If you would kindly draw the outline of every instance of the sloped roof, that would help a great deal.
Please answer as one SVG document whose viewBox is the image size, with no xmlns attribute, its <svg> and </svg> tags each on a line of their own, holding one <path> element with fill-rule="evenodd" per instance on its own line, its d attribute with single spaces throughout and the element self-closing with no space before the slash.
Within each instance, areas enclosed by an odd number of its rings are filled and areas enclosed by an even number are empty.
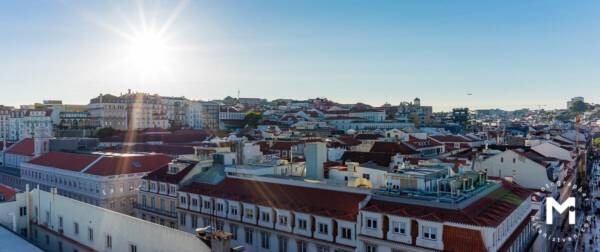
<svg viewBox="0 0 600 252">
<path fill-rule="evenodd" d="M 187 162 L 187 166 L 183 169 L 175 174 L 168 173 L 169 169 L 168 164 L 154 171 L 147 174 L 144 178 L 145 179 L 162 182 L 174 184 L 178 184 L 193 168 L 196 164 L 196 162 Z"/>
<path fill-rule="evenodd" d="M 320 216 L 352 221 L 356 220 L 358 213 L 359 202 L 365 199 L 367 195 L 361 194 L 323 189 L 264 182 L 233 178 L 227 178 L 217 185 L 212 185 L 200 183 L 193 183 L 181 189 L 180 191 L 210 196 L 276 208 L 312 214 Z"/>
<path fill-rule="evenodd" d="M 8 148 L 6 153 L 10 154 L 19 155 L 30 156 L 34 156 L 34 149 L 35 145 L 34 144 L 34 140 L 31 138 L 26 138 L 14 144 L 10 147 Z"/>
<path fill-rule="evenodd" d="M 374 152 L 395 153 L 393 154 L 399 153 L 403 155 L 412 155 L 420 153 L 404 143 L 390 142 L 375 142 L 370 150 L 370 152 Z"/>
<path fill-rule="evenodd" d="M 100 157 L 99 155 L 83 154 L 79 153 L 57 152 L 49 152 L 29 161 L 28 163 L 36 165 L 51 167 L 66 170 L 78 172 L 82 170 Z"/>
<path fill-rule="evenodd" d="M 12 188 L 2 184 L 0 184 L 0 195 L 2 195 L 5 201 L 8 201 L 13 199 L 16 194 L 17 193 L 15 189 Z"/>
<path fill-rule="evenodd" d="M 171 160 L 170 156 L 159 154 L 152 155 L 144 155 L 122 156 L 105 156 L 87 170 L 86 169 L 85 173 L 101 176 L 108 176 L 125 174 L 147 172 L 151 172 L 167 165 Z"/>
<path fill-rule="evenodd" d="M 369 152 L 349 151 L 345 151 L 341 158 L 345 162 L 349 161 L 353 162 L 364 163 L 371 161 L 381 166 L 388 166 L 392 158 L 395 154 L 394 153 L 374 152 Z"/>
</svg>

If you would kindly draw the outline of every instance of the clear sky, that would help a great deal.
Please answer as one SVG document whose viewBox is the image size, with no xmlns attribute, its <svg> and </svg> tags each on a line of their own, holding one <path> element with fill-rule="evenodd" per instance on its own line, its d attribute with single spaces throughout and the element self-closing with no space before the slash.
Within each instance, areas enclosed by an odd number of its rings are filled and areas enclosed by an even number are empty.
<svg viewBox="0 0 600 252">
<path fill-rule="evenodd" d="M 549 108 L 564 107 L 568 98 L 583 95 L 588 101 L 598 103 L 600 91 L 600 1 L 397 1 L 309 0 L 295 1 L 193 1 L 180 3 L 176 1 L 36 1 L 0 0 L 0 105 L 30 104 L 45 99 L 61 99 L 67 103 L 84 103 L 101 93 L 119 94 L 127 89 L 195 99 L 217 99 L 227 95 L 236 96 L 239 88 L 242 97 L 287 98 L 303 99 L 324 96 L 340 102 L 363 102 L 378 106 L 386 102 L 394 104 L 419 96 L 423 104 L 433 105 L 435 110 L 447 110 L 456 106 L 514 109 L 544 104 Z M 131 37 L 145 25 L 161 31 L 161 46 L 167 47 L 156 57 L 139 56 L 131 62 Z"/>
</svg>

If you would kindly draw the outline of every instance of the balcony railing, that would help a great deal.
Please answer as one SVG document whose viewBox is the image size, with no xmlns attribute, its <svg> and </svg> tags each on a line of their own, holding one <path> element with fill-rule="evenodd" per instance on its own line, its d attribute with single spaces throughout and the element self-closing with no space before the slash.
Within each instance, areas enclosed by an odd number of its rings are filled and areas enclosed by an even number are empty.
<svg viewBox="0 0 600 252">
<path fill-rule="evenodd" d="M 143 211 L 151 212 L 156 214 L 165 216 L 173 218 L 177 218 L 177 212 L 173 212 L 165 210 L 154 208 L 137 203 L 134 204 L 134 205 L 136 209 L 145 210 Z"/>
</svg>

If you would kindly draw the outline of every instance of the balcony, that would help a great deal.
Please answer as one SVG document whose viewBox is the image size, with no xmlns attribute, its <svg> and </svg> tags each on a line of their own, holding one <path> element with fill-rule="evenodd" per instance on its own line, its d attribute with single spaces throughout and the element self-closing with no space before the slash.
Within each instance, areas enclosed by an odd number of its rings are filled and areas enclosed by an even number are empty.
<svg viewBox="0 0 600 252">
<path fill-rule="evenodd" d="M 143 206 L 142 204 L 136 203 L 135 202 L 134 207 L 137 209 L 156 214 L 172 218 L 177 218 L 177 212 L 173 212 L 159 209 L 150 207 L 148 206 Z"/>
</svg>

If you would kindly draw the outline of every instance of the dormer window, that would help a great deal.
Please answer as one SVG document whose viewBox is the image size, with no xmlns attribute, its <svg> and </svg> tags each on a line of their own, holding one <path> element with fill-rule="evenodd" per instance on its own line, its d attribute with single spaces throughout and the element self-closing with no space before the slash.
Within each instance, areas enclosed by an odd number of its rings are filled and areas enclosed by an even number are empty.
<svg viewBox="0 0 600 252">
<path fill-rule="evenodd" d="M 210 201 L 203 201 L 203 208 L 208 209 L 210 208 Z"/>
<path fill-rule="evenodd" d="M 192 206 L 196 207 L 198 204 L 198 200 L 196 199 L 192 199 L 191 202 Z"/>
<path fill-rule="evenodd" d="M 328 225 L 325 223 L 318 223 L 318 232 L 321 234 L 328 234 Z"/>
<path fill-rule="evenodd" d="M 270 214 L 266 212 L 262 212 L 261 215 L 261 221 L 264 222 L 270 222 Z"/>
<path fill-rule="evenodd" d="M 437 228 L 428 226 L 422 226 L 423 232 L 422 230 L 422 235 L 424 239 L 435 240 L 437 239 Z"/>
<path fill-rule="evenodd" d="M 367 218 L 367 228 L 372 229 L 377 229 L 377 220 L 374 218 Z"/>
<path fill-rule="evenodd" d="M 288 219 L 287 216 L 281 215 L 278 216 L 278 221 L 279 225 L 287 226 Z"/>
<path fill-rule="evenodd" d="M 253 211 L 254 213 L 253 209 L 246 208 L 244 211 L 245 213 L 246 218 L 251 219 L 253 219 L 254 218 Z"/>
<path fill-rule="evenodd" d="M 307 220 L 303 219 L 297 219 L 298 224 L 298 228 L 302 230 L 306 230 L 307 228 Z"/>
<path fill-rule="evenodd" d="M 180 197 L 180 200 L 181 204 L 185 205 L 187 201 L 185 196 L 181 196 L 183 197 Z"/>
<path fill-rule="evenodd" d="M 406 223 L 404 222 L 396 221 L 392 221 L 392 225 L 391 223 L 393 233 L 398 234 L 406 235 Z"/>
<path fill-rule="evenodd" d="M 231 206 L 230 209 L 230 215 L 236 215 L 237 217 L 238 213 L 238 208 L 233 206 Z"/>
<path fill-rule="evenodd" d="M 222 203 L 218 203 L 217 206 L 217 211 L 222 212 L 224 209 L 224 205 Z"/>
</svg>

